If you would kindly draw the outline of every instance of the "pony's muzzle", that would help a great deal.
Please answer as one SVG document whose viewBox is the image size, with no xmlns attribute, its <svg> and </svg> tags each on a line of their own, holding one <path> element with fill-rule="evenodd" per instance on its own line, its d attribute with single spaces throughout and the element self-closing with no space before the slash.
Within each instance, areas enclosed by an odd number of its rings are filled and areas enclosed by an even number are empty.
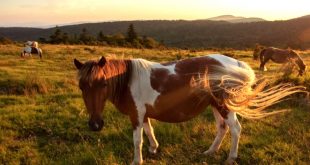
<svg viewBox="0 0 310 165">
<path fill-rule="evenodd" d="M 104 123 L 105 122 L 101 119 L 96 121 L 90 120 L 89 120 L 88 124 L 90 129 L 93 131 L 100 131 L 103 127 Z"/>
</svg>

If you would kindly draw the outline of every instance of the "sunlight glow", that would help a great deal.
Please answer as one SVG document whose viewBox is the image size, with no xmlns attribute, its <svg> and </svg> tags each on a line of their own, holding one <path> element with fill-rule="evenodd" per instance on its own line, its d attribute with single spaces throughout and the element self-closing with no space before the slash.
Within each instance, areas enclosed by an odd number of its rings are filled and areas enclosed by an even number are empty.
<svg viewBox="0 0 310 165">
<path fill-rule="evenodd" d="M 117 20 L 143 20 L 166 19 L 170 20 L 183 19 L 187 20 L 204 19 L 217 16 L 230 14 L 231 15 L 249 17 L 259 17 L 268 20 L 281 20 L 294 18 L 310 14 L 309 10 L 310 2 L 309 0 L 296 0 L 292 1 L 272 0 L 262 0 L 258 1 L 250 0 L 216 0 L 218 1 L 210 0 L 183 0 L 109 0 L 35 0 L 29 1 L 11 0 L 7 1 L 1 2 L 0 10 L 2 11 L 0 17 L 0 26 L 8 26 L 33 23 L 33 24 L 44 25 L 59 24 L 77 22 L 83 21 L 88 22 L 93 22 Z"/>
</svg>

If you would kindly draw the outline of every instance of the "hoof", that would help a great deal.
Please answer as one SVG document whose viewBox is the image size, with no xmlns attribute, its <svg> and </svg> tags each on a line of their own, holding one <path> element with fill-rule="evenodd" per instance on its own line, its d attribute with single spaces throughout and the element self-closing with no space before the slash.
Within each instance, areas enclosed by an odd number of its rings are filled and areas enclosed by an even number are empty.
<svg viewBox="0 0 310 165">
<path fill-rule="evenodd" d="M 216 151 L 214 150 L 210 150 L 210 149 L 202 153 L 205 155 L 212 155 L 216 153 Z"/>
<path fill-rule="evenodd" d="M 225 161 L 225 165 L 232 165 L 237 164 L 235 160 L 238 158 L 229 158 Z"/>
<path fill-rule="evenodd" d="M 134 161 L 130 164 L 133 165 L 142 165 L 143 163 L 143 161 L 139 161 L 139 162 Z"/>
<path fill-rule="evenodd" d="M 159 147 L 153 147 L 149 146 L 149 150 L 148 148 L 149 153 L 154 154 L 158 153 L 157 152 L 157 148 Z"/>
</svg>

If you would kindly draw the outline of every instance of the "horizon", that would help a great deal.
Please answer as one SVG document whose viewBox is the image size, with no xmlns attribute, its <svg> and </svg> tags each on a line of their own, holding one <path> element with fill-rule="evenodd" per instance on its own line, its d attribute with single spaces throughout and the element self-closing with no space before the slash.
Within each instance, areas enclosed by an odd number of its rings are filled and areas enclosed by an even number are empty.
<svg viewBox="0 0 310 165">
<path fill-rule="evenodd" d="M 3 2 L 0 8 L 2 12 L 1 17 L 0 27 L 29 27 L 48 28 L 56 26 L 61 26 L 78 24 L 83 23 L 92 23 L 118 21 L 149 20 L 200 20 L 225 15 L 239 16 L 248 18 L 251 17 L 261 18 L 268 21 L 283 20 L 288 20 L 304 16 L 310 14 L 307 7 L 310 3 L 306 0 L 296 0 L 293 2 L 284 2 L 276 0 L 271 2 L 267 0 L 261 0 L 260 2 L 252 1 L 247 1 L 237 0 L 232 2 L 228 0 L 220 0 L 216 2 L 203 0 L 183 1 L 173 0 L 169 1 L 159 0 L 155 1 L 147 0 L 129 0 L 115 1 L 107 0 L 103 2 L 100 0 L 38 0 L 27 1 L 11 0 Z"/>
</svg>

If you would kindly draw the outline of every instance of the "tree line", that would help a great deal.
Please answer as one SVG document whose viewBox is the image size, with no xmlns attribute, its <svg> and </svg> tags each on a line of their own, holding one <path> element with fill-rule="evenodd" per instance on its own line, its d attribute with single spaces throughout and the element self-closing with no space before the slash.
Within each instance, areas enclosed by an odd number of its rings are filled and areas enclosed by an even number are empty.
<svg viewBox="0 0 310 165">
<path fill-rule="evenodd" d="M 101 31 L 95 36 L 91 35 L 86 28 L 83 28 L 80 34 L 77 34 L 71 35 L 66 32 L 61 31 L 61 29 L 57 27 L 52 35 L 50 35 L 48 40 L 44 38 L 39 38 L 39 42 L 45 43 L 56 44 L 75 44 L 96 45 L 100 45 L 119 46 L 123 47 L 146 48 L 151 48 L 149 49 L 163 47 L 163 44 L 157 41 L 151 37 L 143 36 L 139 36 L 135 30 L 134 25 L 130 24 L 128 27 L 126 35 L 119 33 L 112 35 L 106 35 Z"/>
</svg>

